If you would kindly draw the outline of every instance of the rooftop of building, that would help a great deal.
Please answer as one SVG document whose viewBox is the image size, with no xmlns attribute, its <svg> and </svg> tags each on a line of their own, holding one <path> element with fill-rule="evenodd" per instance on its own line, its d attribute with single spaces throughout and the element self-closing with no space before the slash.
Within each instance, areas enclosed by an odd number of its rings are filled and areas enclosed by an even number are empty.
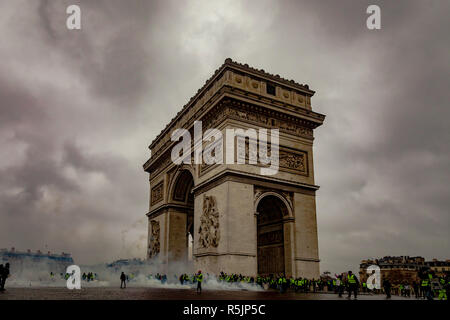
<svg viewBox="0 0 450 320">
<path fill-rule="evenodd" d="M 119 259 L 108 264 L 106 265 L 109 267 L 119 266 L 128 265 L 140 265 L 147 264 L 148 262 L 148 260 L 144 260 L 139 258 L 133 258 L 131 259 Z"/>
<path fill-rule="evenodd" d="M 370 258 L 362 260 L 360 264 L 361 266 L 369 264 L 377 264 L 381 266 L 396 265 L 407 265 L 411 266 L 418 265 L 424 265 L 431 266 L 438 265 L 436 266 L 446 265 L 450 264 L 450 260 L 448 259 L 441 261 L 435 258 L 430 261 L 425 261 L 425 258 L 421 256 L 385 256 L 381 258 Z"/>
<path fill-rule="evenodd" d="M 19 258 L 31 257 L 29 258 L 46 258 L 60 260 L 72 260 L 71 254 L 70 253 L 62 252 L 61 254 L 51 253 L 49 250 L 46 254 L 40 250 L 33 252 L 29 249 L 26 251 L 20 251 L 16 250 L 14 247 L 10 249 L 9 250 L 4 248 L 0 250 L 0 256 L 2 257 Z"/>
</svg>

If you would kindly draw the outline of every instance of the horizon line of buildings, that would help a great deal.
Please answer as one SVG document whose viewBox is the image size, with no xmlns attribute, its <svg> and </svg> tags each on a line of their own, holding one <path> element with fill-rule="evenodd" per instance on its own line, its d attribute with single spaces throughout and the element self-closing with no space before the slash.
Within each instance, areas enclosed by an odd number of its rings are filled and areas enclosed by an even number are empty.
<svg viewBox="0 0 450 320">
<path fill-rule="evenodd" d="M 425 257 L 417 256 L 412 257 L 408 256 L 386 256 L 382 258 L 372 258 L 361 260 L 359 274 L 362 282 L 366 282 L 369 275 L 367 272 L 367 268 L 371 265 L 375 265 L 380 266 L 381 280 L 387 279 L 392 283 L 408 282 L 409 283 L 420 281 L 419 273 L 426 270 L 433 272 L 437 277 L 444 277 L 450 273 L 450 259 L 443 260 L 433 259 L 430 261 L 425 261 Z"/>
<path fill-rule="evenodd" d="M 13 247 L 9 250 L 5 248 L 0 249 L 0 263 L 2 264 L 9 263 L 14 266 L 14 269 L 20 271 L 26 269 L 30 264 L 45 264 L 52 270 L 56 272 L 65 272 L 66 268 L 70 265 L 74 264 L 74 261 L 70 253 L 63 252 L 60 254 L 54 254 L 49 251 L 45 253 L 39 250 L 33 252 L 29 249 L 26 251 L 18 251 Z"/>
</svg>

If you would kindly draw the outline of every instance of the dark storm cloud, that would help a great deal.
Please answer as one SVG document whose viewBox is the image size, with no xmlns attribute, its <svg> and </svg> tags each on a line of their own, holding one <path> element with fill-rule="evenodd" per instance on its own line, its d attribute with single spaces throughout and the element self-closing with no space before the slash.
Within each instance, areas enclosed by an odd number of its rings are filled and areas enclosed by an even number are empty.
<svg viewBox="0 0 450 320">
<path fill-rule="evenodd" d="M 94 95 L 103 96 L 109 100 L 116 99 L 120 102 L 118 106 L 129 110 L 135 107 L 137 98 L 142 91 L 148 89 L 148 83 L 146 77 L 146 68 L 141 67 L 150 62 L 146 49 L 145 40 L 150 29 L 145 26 L 158 14 L 158 4 L 147 1 L 136 1 L 131 4 L 125 1 L 69 1 L 62 1 L 40 0 L 39 5 L 39 15 L 42 34 L 44 39 L 49 47 L 67 56 L 66 62 L 73 68 L 79 69 L 84 80 L 90 81 L 90 89 L 94 91 Z M 64 28 L 66 16 L 65 11 L 67 6 L 75 3 L 82 5 L 82 31 L 74 33 Z"/>
<path fill-rule="evenodd" d="M 10 63 L 0 66 L 1 100 L 0 118 L 3 152 L 6 148 L 1 168 L 0 203 L 2 218 L 0 235 L 2 246 L 15 246 L 21 249 L 43 249 L 46 244 L 52 249 L 71 251 L 80 261 L 104 259 L 126 255 L 145 254 L 141 244 L 139 252 L 132 248 L 125 253 L 120 233 L 141 218 L 145 212 L 146 192 L 142 186 L 136 189 L 130 179 L 136 181 L 146 177 L 140 174 L 140 159 L 131 161 L 112 147 L 120 134 L 133 128 L 141 93 L 150 90 L 146 77 L 145 59 L 151 59 L 146 53 L 144 41 L 149 30 L 147 23 L 157 12 L 157 6 L 144 2 L 130 6 L 121 1 L 88 1 L 82 3 L 83 30 L 70 33 L 65 27 L 65 9 L 72 1 L 38 1 L 34 2 L 2 3 L 5 23 L 9 24 L 0 53 L 2 60 Z M 132 243 L 135 239 L 125 239 Z M 89 139 L 97 140 L 90 144 Z M 144 144 L 141 152 L 145 154 Z M 143 223 L 140 230 L 145 230 Z"/>
<path fill-rule="evenodd" d="M 182 2 L 176 1 L 1 1 L 0 76 L 0 144 L 3 152 L 0 161 L 0 247 L 43 249 L 46 244 L 50 249 L 71 251 L 78 262 L 94 262 L 135 255 L 145 256 L 146 213 L 148 202 L 148 179 L 140 167 L 148 156 L 147 145 L 227 57 L 309 85 L 318 92 L 312 101 L 314 110 L 327 115 L 325 125 L 316 130 L 315 155 L 316 182 L 321 186 L 317 199 L 321 268 L 337 272 L 350 268 L 355 271 L 360 259 L 391 254 L 423 255 L 428 258 L 448 258 L 449 236 L 450 131 L 448 127 L 449 76 L 448 1 L 258 1 Z M 80 4 L 82 11 L 82 31 L 70 31 L 65 28 L 65 9 L 70 4 Z M 372 32 L 365 27 L 366 9 L 369 4 L 380 4 L 383 29 Z"/>
<path fill-rule="evenodd" d="M 450 240 L 448 235 L 450 199 L 447 184 L 450 177 L 449 159 L 450 155 L 448 120 L 449 116 L 448 103 L 449 72 L 446 54 L 450 48 L 445 31 L 450 27 L 448 19 L 439 12 L 449 5 L 443 2 L 430 4 L 421 2 L 408 2 L 407 6 L 401 3 L 381 2 L 383 30 L 372 37 L 369 31 L 360 28 L 360 34 L 353 32 L 351 53 L 356 58 L 365 55 L 372 66 L 366 76 L 349 91 L 341 92 L 349 99 L 344 103 L 334 103 L 332 110 L 327 107 L 332 101 L 320 103 L 320 109 L 328 115 L 327 122 L 335 128 L 327 133 L 325 127 L 319 130 L 317 141 L 320 148 L 316 157 L 317 181 L 323 187 L 319 194 L 319 226 L 321 238 L 321 251 L 325 266 L 335 269 L 337 265 L 355 266 L 358 258 L 390 254 L 423 255 L 428 258 L 448 258 Z M 339 250 L 326 244 L 337 238 L 341 244 Z M 342 43 L 348 43 L 343 35 L 332 40 Z M 342 29 L 343 20 L 339 19 L 335 23 L 338 31 Z M 324 21 L 333 21 L 330 17 L 321 16 Z M 318 95 L 326 95 L 325 88 Z M 349 119 L 346 114 L 357 115 Z M 320 142 L 324 137 L 328 141 Z"/>
<path fill-rule="evenodd" d="M 45 117 L 45 112 L 40 108 L 29 108 L 29 106 L 38 104 L 35 97 L 32 96 L 29 92 L 23 91 L 10 83 L 7 78 L 1 77 L 0 90 L 0 96 L 2 103 L 2 108 L 0 108 L 0 126 L 3 127 L 7 125 L 15 125 L 26 122 L 30 124 L 31 120 L 43 121 Z M 7 107 L 13 105 L 15 107 Z"/>
</svg>

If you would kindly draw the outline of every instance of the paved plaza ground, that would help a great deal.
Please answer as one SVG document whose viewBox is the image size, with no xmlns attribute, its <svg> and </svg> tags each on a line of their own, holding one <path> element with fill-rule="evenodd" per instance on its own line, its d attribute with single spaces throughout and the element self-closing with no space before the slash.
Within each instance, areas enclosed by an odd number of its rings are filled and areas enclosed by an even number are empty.
<svg viewBox="0 0 450 320">
<path fill-rule="evenodd" d="M 71 290 L 61 287 L 37 287 L 35 288 L 9 288 L 4 292 L 0 292 L 0 300 L 343 300 L 347 300 L 346 294 L 340 299 L 337 294 L 331 293 L 301 293 L 289 292 L 282 294 L 275 290 L 259 291 L 227 290 L 204 290 L 201 294 L 197 294 L 195 289 L 175 289 L 140 287 L 131 287 L 124 289 L 113 287 L 97 287 L 83 288 L 80 290 Z M 386 296 L 380 295 L 359 294 L 358 300 L 384 300 Z M 408 298 L 392 296 L 392 300 L 414 300 L 414 298 Z"/>
</svg>

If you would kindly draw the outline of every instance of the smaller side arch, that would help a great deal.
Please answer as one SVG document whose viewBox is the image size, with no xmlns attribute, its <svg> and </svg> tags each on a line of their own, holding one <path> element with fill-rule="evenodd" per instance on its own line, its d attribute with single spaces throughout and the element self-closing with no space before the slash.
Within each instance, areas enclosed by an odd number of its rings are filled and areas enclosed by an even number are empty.
<svg viewBox="0 0 450 320">
<path fill-rule="evenodd" d="M 193 183 L 192 187 L 195 187 L 196 183 L 195 170 L 192 166 L 188 165 L 181 165 L 179 166 L 178 166 L 169 183 L 169 187 L 167 189 L 168 195 L 167 193 L 167 198 L 169 203 L 174 202 L 180 202 L 180 200 L 175 198 L 174 195 L 176 191 L 175 189 L 180 179 L 188 179 L 188 180 L 192 179 Z M 189 171 L 190 177 L 186 176 L 185 176 Z"/>
</svg>

